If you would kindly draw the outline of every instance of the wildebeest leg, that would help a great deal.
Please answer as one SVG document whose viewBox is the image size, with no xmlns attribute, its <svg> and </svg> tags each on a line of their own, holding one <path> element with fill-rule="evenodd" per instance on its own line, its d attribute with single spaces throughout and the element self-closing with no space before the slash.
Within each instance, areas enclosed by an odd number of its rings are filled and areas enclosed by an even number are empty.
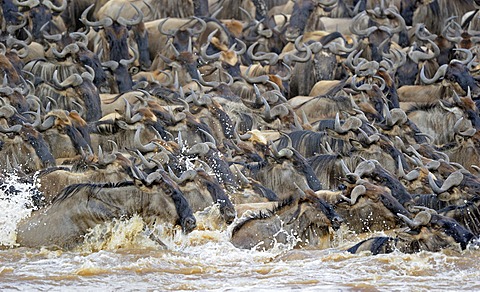
<svg viewBox="0 0 480 292">
<path fill-rule="evenodd" d="M 148 238 L 153 241 L 160 245 L 162 247 L 166 249 L 167 247 L 161 240 L 158 236 L 154 234 L 153 230 L 146 225 L 145 224 L 143 230 L 145 235 L 148 235 Z"/>
</svg>

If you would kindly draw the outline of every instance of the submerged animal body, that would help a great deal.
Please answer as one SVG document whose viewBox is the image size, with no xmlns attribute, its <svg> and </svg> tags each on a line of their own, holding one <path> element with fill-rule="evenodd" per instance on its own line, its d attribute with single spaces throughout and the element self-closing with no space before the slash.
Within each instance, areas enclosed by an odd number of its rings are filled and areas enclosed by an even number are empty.
<svg viewBox="0 0 480 292">
<path fill-rule="evenodd" d="M 268 249 L 273 247 L 275 243 L 292 244 L 297 247 L 316 246 L 328 246 L 333 231 L 339 228 L 342 221 L 341 217 L 337 214 L 329 204 L 318 198 L 313 195 L 309 195 L 304 198 L 290 198 L 279 204 L 272 210 L 262 211 L 251 216 L 241 219 L 239 223 L 233 228 L 231 240 L 232 244 L 237 247 L 247 249 L 255 248 L 260 249 Z"/>
<path fill-rule="evenodd" d="M 474 234 L 466 229 L 453 219 L 440 215 L 430 211 L 422 211 L 417 214 L 413 220 L 400 215 L 410 228 L 400 230 L 395 237 L 375 237 L 362 241 L 347 250 L 352 253 L 358 253 L 362 251 L 369 251 L 373 254 L 389 253 L 398 250 L 405 253 L 413 253 L 421 251 L 427 251 L 436 252 L 445 248 L 459 248 L 463 251 L 467 246 L 475 238 Z"/>
</svg>

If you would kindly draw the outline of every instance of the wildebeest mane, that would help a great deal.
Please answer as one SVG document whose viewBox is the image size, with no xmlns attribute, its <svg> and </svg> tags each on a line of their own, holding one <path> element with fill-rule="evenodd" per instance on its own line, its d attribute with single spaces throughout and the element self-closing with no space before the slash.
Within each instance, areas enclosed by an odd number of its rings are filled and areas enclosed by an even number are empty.
<svg viewBox="0 0 480 292">
<path fill-rule="evenodd" d="M 67 167 L 63 166 L 53 166 L 51 167 L 45 168 L 40 170 L 38 173 L 38 177 L 42 178 L 41 177 L 49 174 L 59 170 L 69 171 L 71 170 Z"/>
<path fill-rule="evenodd" d="M 437 109 L 439 106 L 440 105 L 436 102 L 434 103 L 419 103 L 414 105 L 405 111 L 405 112 L 407 115 L 413 112 L 418 111 L 429 111 Z"/>
<path fill-rule="evenodd" d="M 262 195 L 262 196 L 266 198 L 270 201 L 278 201 L 279 199 L 276 193 L 272 190 L 258 183 L 254 182 L 251 183 L 253 189 L 258 193 Z"/>
<path fill-rule="evenodd" d="M 73 184 L 66 187 L 56 196 L 52 200 L 52 204 L 59 203 L 73 196 L 78 193 L 82 190 L 85 189 L 93 191 L 104 188 L 117 188 L 136 185 L 133 181 L 125 181 L 121 182 L 117 182 L 113 183 L 111 182 L 95 184 L 89 183 L 85 183 Z"/>
<path fill-rule="evenodd" d="M 247 223 L 253 220 L 261 220 L 270 218 L 274 215 L 279 211 L 289 206 L 290 206 L 296 201 L 293 196 L 290 196 L 290 197 L 278 203 L 277 206 L 270 210 L 261 210 L 257 212 L 254 212 L 247 217 L 242 218 L 238 224 L 234 226 L 232 230 L 232 234 L 234 234 L 239 230 Z"/>
<path fill-rule="evenodd" d="M 343 176 L 336 164 L 340 160 L 341 156 L 337 154 L 322 154 L 314 156 L 308 158 L 307 161 L 311 166 L 318 178 L 322 184 L 326 189 L 333 189 L 337 188 L 340 182 L 339 180 L 341 176 Z"/>
<path fill-rule="evenodd" d="M 418 194 L 420 195 L 415 195 L 413 199 L 414 199 L 415 204 L 419 206 L 423 206 L 434 210 L 439 210 L 447 207 L 447 203 L 444 201 L 439 200 L 436 194 Z"/>
</svg>

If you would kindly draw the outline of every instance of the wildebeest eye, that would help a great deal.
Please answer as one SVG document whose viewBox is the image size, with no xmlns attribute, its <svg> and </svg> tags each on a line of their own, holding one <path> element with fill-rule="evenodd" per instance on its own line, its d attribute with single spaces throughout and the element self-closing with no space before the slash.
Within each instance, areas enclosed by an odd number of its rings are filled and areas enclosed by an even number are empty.
<svg viewBox="0 0 480 292">
<path fill-rule="evenodd" d="M 347 186 L 344 184 L 340 184 L 338 187 L 339 190 L 343 191 L 347 189 Z"/>
</svg>

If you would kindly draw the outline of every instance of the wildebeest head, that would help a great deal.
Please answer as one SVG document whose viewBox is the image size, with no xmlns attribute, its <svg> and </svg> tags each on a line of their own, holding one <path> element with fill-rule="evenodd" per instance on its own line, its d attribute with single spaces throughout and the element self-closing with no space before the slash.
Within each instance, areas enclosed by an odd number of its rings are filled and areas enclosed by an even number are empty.
<svg viewBox="0 0 480 292">
<path fill-rule="evenodd" d="M 316 11 L 317 8 L 321 8 L 320 14 L 325 14 L 325 12 L 330 12 L 334 6 L 336 6 L 338 1 L 334 0 L 301 0 L 299 1 L 295 1 L 292 14 L 290 18 L 290 22 L 287 27 L 285 34 L 286 39 L 292 42 L 299 36 L 303 34 L 307 25 L 307 22 L 310 22 L 312 17 L 312 13 Z"/>
<path fill-rule="evenodd" d="M 57 158 L 65 158 L 77 155 L 82 153 L 91 151 L 90 136 L 86 133 L 81 131 L 82 129 L 77 128 L 76 125 L 79 121 L 85 123 L 79 116 L 73 115 L 69 115 L 65 110 L 53 110 L 45 116 L 45 120 L 39 127 L 43 132 L 47 141 L 48 141 L 52 150 L 52 154 Z"/>
<path fill-rule="evenodd" d="M 209 175 L 203 170 L 199 170 L 198 173 L 204 186 L 205 184 L 207 188 L 215 202 L 219 204 L 221 213 L 226 223 L 228 224 L 232 223 L 235 217 L 235 209 L 232 203 L 219 183 L 213 177 Z"/>
<path fill-rule="evenodd" d="M 296 230 L 298 231 L 298 239 L 301 239 L 302 243 L 299 245 L 318 245 L 319 241 L 319 237 L 329 234 L 328 229 L 338 230 L 343 221 L 342 217 L 338 214 L 336 212 L 332 206 L 323 200 L 317 197 L 313 191 L 307 188 L 302 194 L 299 200 L 297 209 L 293 215 L 286 223 L 288 225 L 294 225 Z"/>
<path fill-rule="evenodd" d="M 255 176 L 268 187 L 272 189 L 275 193 L 284 195 L 296 190 L 295 184 L 297 185 L 302 189 L 311 189 L 315 191 L 322 189 L 321 184 L 312 168 L 301 154 L 293 148 L 289 147 L 277 151 L 273 146 L 272 151 L 273 157 L 267 160 L 269 161 Z"/>
<path fill-rule="evenodd" d="M 365 251 L 370 251 L 373 255 L 390 253 L 396 250 L 395 246 L 397 239 L 390 237 L 385 237 L 373 237 L 362 241 L 347 250 L 347 251 L 354 254 L 359 253 Z"/>
<path fill-rule="evenodd" d="M 200 51 L 202 58 L 206 62 L 211 62 L 220 61 L 223 69 L 227 72 L 233 77 L 240 77 L 240 56 L 244 54 L 246 50 L 246 44 L 242 41 L 238 39 L 235 39 L 236 42 L 229 47 L 221 42 L 221 40 L 216 36 L 217 30 L 214 30 L 208 37 L 206 43 L 202 45 Z M 209 50 L 216 52 L 212 54 L 208 53 Z"/>
<path fill-rule="evenodd" d="M 302 35 L 306 26 L 307 22 L 315 8 L 313 1 L 297 1 L 294 5 L 293 12 L 290 18 L 290 21 L 287 27 L 285 34 L 287 40 L 293 42 L 298 36 Z"/>
<path fill-rule="evenodd" d="M 114 19 L 108 17 L 101 20 L 92 22 L 87 19 L 87 15 L 93 6 L 93 4 L 82 13 L 81 20 L 86 26 L 98 29 L 103 28 L 102 32 L 104 39 L 108 45 L 107 50 L 108 56 L 108 60 L 119 61 L 123 59 L 128 59 L 129 57 L 128 37 L 130 28 L 135 25 L 139 24 L 143 19 L 143 13 L 135 6 L 133 6 L 139 15 L 136 18 L 128 20 L 120 16 L 119 15 L 120 11 Z"/>
<path fill-rule="evenodd" d="M 56 164 L 55 160 L 47 144 L 40 133 L 34 129 L 27 126 L 23 126 L 21 134 L 22 138 L 34 148 L 35 152 L 42 163 L 43 167 L 55 166 Z"/>
<path fill-rule="evenodd" d="M 133 85 L 133 81 L 131 75 L 129 71 L 129 66 L 137 59 L 138 55 L 138 51 L 133 48 L 134 55 L 129 59 L 121 59 L 120 61 L 110 60 L 102 63 L 102 67 L 103 66 L 109 69 L 113 75 L 114 80 L 116 84 L 111 86 L 114 92 L 118 91 L 120 93 L 124 93 L 128 91 L 132 90 Z"/>
<path fill-rule="evenodd" d="M 0 16 L 5 23 L 5 26 L 14 25 L 16 25 L 18 21 L 18 6 L 14 4 L 12 0 L 2 0 L 2 11 L 1 16 Z M 2 27 L 3 30 L 7 27 Z"/>
<path fill-rule="evenodd" d="M 42 34 L 41 30 L 42 26 L 51 21 L 53 16 L 52 12 L 61 13 L 67 6 L 67 2 L 68 1 L 64 0 L 60 6 L 56 6 L 52 1 L 48 0 L 36 0 L 18 1 L 16 0 L 12 3 L 27 10 L 29 17 L 27 17 L 28 21 L 28 27 L 34 38 L 38 40 L 42 38 Z"/>
<path fill-rule="evenodd" d="M 54 72 L 53 77 L 53 83 L 56 88 L 63 90 L 71 89 L 75 94 L 70 98 L 82 106 L 84 110 L 84 114 L 83 118 L 88 122 L 99 120 L 102 116 L 99 93 L 96 87 L 93 83 L 94 78 L 93 73 L 94 75 L 93 69 L 86 67 L 90 72 L 85 72 L 80 75 L 75 73 L 63 81 L 61 83 L 58 79 L 57 71 Z M 73 110 L 73 108 L 67 108 L 67 110 Z M 74 103 L 71 100 L 70 103 Z"/>
<path fill-rule="evenodd" d="M 134 36 L 135 42 L 136 42 L 139 54 L 139 60 L 140 66 L 142 70 L 147 70 L 150 68 L 151 64 L 150 54 L 149 50 L 148 33 L 143 22 L 141 22 L 138 24 L 133 26 L 132 29 Z"/>
<path fill-rule="evenodd" d="M 78 62 L 85 66 L 88 66 L 93 69 L 94 73 L 94 84 L 99 88 L 107 83 L 107 78 L 105 72 L 102 67 L 100 60 L 97 54 L 95 54 L 91 51 L 85 46 L 79 46 L 80 48 L 75 56 Z"/>
<path fill-rule="evenodd" d="M 351 32 L 361 37 L 368 38 L 368 43 L 370 50 L 372 60 L 380 62 L 382 59 L 382 52 L 388 52 L 390 44 L 389 40 L 394 34 L 402 31 L 406 28 L 405 21 L 395 8 L 391 7 L 384 9 L 384 7 L 376 7 L 375 9 L 364 11 L 355 16 L 350 26 Z M 360 28 L 367 22 L 368 28 Z M 396 22 L 393 26 L 390 22 Z M 369 21 L 365 21 L 367 17 Z"/>
<path fill-rule="evenodd" d="M 455 220 L 438 214 L 432 210 L 425 210 L 418 213 L 413 220 L 405 217 L 401 213 L 399 215 L 411 229 L 409 231 L 399 234 L 399 240 L 397 247 L 404 252 L 417 252 L 422 250 L 431 251 L 437 251 L 443 248 L 455 246 L 456 244 L 460 244 L 462 250 L 466 248 L 468 243 L 475 237 L 471 232 L 466 229 Z"/>
<path fill-rule="evenodd" d="M 468 68 L 473 56 L 472 52 L 470 50 L 462 49 L 457 49 L 457 51 L 462 51 L 468 56 L 463 60 L 453 59 L 447 64 L 440 66 L 434 76 L 430 79 L 426 77 L 424 71 L 424 67 L 421 68 L 420 75 L 421 81 L 426 84 L 431 84 L 443 77 L 446 80 L 452 83 L 457 83 L 461 88 L 465 92 L 471 91 L 474 98 L 480 94 L 480 88 L 477 82 L 470 73 Z"/>
<path fill-rule="evenodd" d="M 191 208 L 183 193 L 181 191 L 179 187 L 169 175 L 168 173 L 162 170 L 158 169 L 154 172 L 147 175 L 134 166 L 131 169 L 131 174 L 138 184 L 143 185 L 143 187 L 141 188 L 153 190 L 157 187 L 159 188 L 168 196 L 173 200 L 178 217 L 178 223 L 182 228 L 182 229 L 185 234 L 189 233 L 196 228 L 196 221 Z M 150 210 L 148 211 L 158 212 L 162 210 L 163 206 L 154 206 L 159 210 Z"/>
</svg>

